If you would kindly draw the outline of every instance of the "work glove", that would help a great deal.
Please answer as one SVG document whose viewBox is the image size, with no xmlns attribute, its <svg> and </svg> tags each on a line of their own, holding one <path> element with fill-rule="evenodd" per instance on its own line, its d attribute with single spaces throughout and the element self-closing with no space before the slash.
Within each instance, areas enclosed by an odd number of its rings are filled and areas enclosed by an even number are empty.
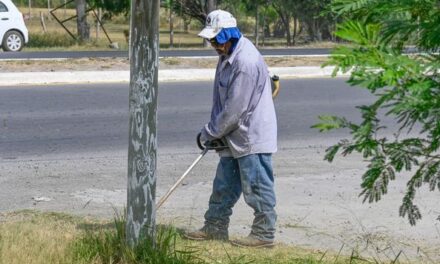
<svg viewBox="0 0 440 264">
<path fill-rule="evenodd" d="M 203 140 L 203 133 L 199 133 L 197 136 L 197 143 L 200 149 L 204 150 L 204 149 L 220 151 L 225 149 L 229 147 L 220 139 L 208 140 Z"/>
</svg>

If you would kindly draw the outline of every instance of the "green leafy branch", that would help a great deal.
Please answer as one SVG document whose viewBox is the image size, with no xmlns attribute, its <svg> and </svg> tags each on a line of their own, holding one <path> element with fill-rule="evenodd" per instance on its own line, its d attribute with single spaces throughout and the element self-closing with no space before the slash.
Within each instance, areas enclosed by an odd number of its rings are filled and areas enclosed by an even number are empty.
<svg viewBox="0 0 440 264">
<path fill-rule="evenodd" d="M 338 16 L 343 17 L 347 20 L 339 25 L 336 35 L 351 45 L 335 48 L 329 60 L 325 65 L 335 66 L 334 76 L 341 72 L 351 72 L 347 84 L 367 89 L 375 98 L 374 103 L 357 107 L 362 114 L 362 121 L 357 124 L 340 117 L 325 115 L 319 117 L 320 122 L 312 127 L 322 132 L 338 129 L 348 129 L 352 139 L 344 139 L 327 149 L 324 159 L 332 162 L 337 154 L 348 155 L 354 152 L 360 153 L 368 164 L 361 183 L 362 190 L 360 194 L 364 202 L 378 202 L 388 191 L 389 181 L 395 180 L 398 173 L 405 171 L 414 173 L 409 182 L 399 210 L 400 216 L 408 218 L 410 224 L 414 225 L 422 216 L 420 211 L 413 201 L 418 188 L 424 184 L 428 184 L 431 191 L 440 190 L 440 156 L 438 152 L 440 145 L 440 57 L 436 52 L 440 46 L 440 5 L 435 0 L 359 0 L 355 1 L 343 0 L 334 0 L 332 10 Z M 391 138 L 380 136 L 380 132 L 387 127 L 381 119 L 383 115 L 391 117 L 398 127 Z M 404 54 L 407 45 L 415 45 L 420 53 L 416 54 Z"/>
</svg>

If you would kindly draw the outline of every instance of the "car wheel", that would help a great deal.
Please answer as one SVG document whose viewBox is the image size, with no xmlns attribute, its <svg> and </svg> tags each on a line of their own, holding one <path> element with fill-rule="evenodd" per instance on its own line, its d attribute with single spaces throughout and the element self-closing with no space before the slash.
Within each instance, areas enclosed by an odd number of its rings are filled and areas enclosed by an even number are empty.
<svg viewBox="0 0 440 264">
<path fill-rule="evenodd" d="M 2 47 L 4 51 L 19 51 L 23 48 L 24 40 L 22 35 L 18 31 L 12 30 L 10 31 L 8 31 L 4 36 L 2 43 Z"/>
</svg>

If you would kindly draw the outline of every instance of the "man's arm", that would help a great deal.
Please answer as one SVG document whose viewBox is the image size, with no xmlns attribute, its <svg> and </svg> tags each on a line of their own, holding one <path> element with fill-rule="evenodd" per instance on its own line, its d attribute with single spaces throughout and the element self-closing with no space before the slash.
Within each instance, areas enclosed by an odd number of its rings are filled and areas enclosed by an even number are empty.
<svg viewBox="0 0 440 264">
<path fill-rule="evenodd" d="M 208 123 L 204 127 L 201 132 L 202 134 L 202 140 L 210 140 L 222 138 L 237 129 L 248 113 L 250 101 L 255 90 L 253 77 L 246 73 L 240 71 L 235 74 L 231 80 L 231 84 L 228 89 L 223 110 Z"/>
</svg>

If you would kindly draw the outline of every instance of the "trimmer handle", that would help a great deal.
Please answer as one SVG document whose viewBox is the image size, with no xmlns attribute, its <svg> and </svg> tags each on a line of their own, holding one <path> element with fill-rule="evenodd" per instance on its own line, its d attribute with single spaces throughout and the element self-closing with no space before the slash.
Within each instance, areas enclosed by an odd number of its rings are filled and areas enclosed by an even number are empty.
<svg viewBox="0 0 440 264">
<path fill-rule="evenodd" d="M 271 78 L 272 97 L 274 99 L 278 96 L 280 89 L 280 80 L 279 76 L 275 75 L 272 75 Z"/>
<path fill-rule="evenodd" d="M 201 142 L 201 134 L 200 132 L 197 136 L 197 143 L 198 147 L 202 150 L 208 149 L 209 150 L 213 150 L 220 151 L 228 148 L 228 146 L 224 144 L 223 140 L 217 139 L 211 141 Z"/>
</svg>

